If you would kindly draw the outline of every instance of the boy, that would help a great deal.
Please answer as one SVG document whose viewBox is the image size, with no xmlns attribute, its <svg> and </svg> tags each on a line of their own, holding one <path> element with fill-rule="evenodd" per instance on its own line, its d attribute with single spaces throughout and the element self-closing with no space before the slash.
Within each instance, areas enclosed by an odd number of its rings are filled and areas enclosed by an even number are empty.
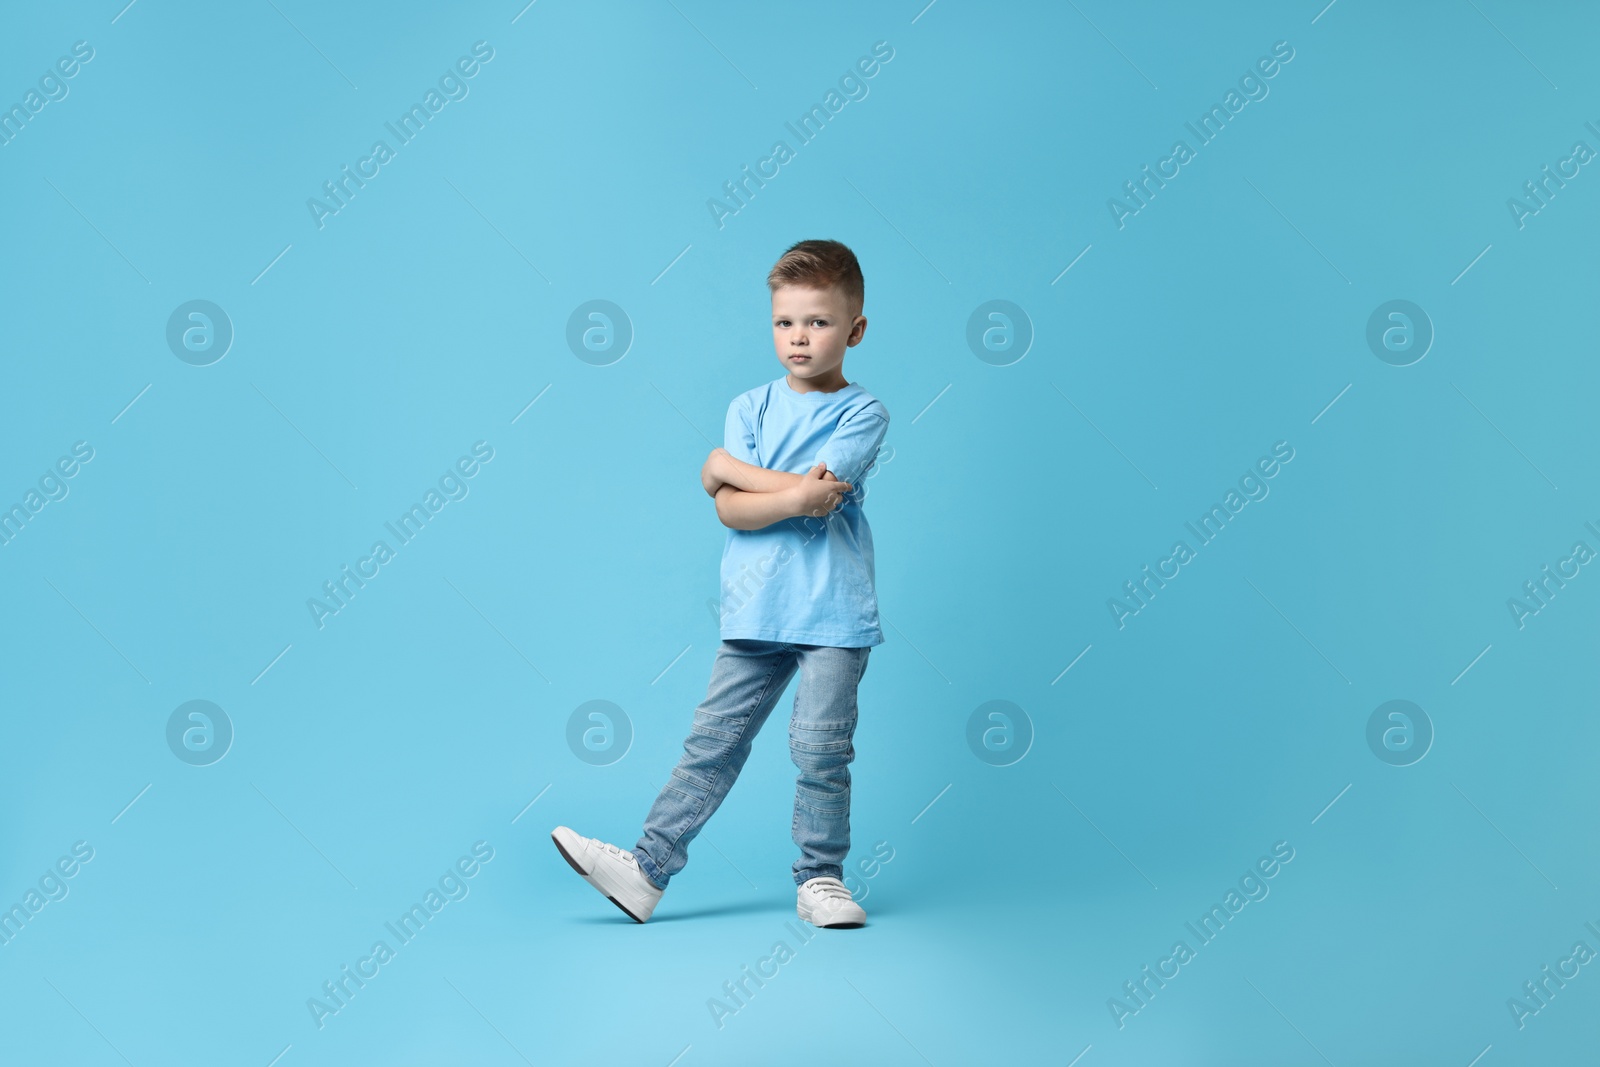
<svg viewBox="0 0 1600 1067">
<path fill-rule="evenodd" d="M 802 854 L 793 866 L 799 918 L 820 927 L 861 926 L 866 915 L 841 880 L 850 842 L 849 808 L 857 691 L 871 648 L 883 642 L 875 596 L 873 542 L 857 485 L 873 465 L 890 418 L 884 405 L 841 371 L 846 350 L 862 341 L 864 282 L 855 254 L 837 241 L 806 240 L 788 249 L 769 272 L 774 348 L 786 375 L 734 398 L 726 417 L 725 448 L 713 449 L 702 470 L 702 483 L 728 533 L 721 566 L 723 598 L 719 646 L 706 699 L 696 710 L 683 754 L 646 818 L 642 836 L 631 852 L 558 826 L 551 836 L 562 855 L 580 875 L 638 923 L 647 922 L 670 879 L 687 862 L 687 848 L 727 794 L 749 755 L 752 741 L 798 669 L 800 674 L 790 728 L 790 754 L 798 769 L 792 835 Z"/>
</svg>

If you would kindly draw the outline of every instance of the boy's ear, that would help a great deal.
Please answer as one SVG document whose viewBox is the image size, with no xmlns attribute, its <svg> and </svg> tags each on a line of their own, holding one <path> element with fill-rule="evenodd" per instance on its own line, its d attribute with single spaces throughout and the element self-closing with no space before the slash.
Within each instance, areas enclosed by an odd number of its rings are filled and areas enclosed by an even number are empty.
<svg viewBox="0 0 1600 1067">
<path fill-rule="evenodd" d="M 851 333 L 847 341 L 847 347 L 852 347 L 859 343 L 862 339 L 867 325 L 867 318 L 858 315 L 853 324 Z"/>
</svg>

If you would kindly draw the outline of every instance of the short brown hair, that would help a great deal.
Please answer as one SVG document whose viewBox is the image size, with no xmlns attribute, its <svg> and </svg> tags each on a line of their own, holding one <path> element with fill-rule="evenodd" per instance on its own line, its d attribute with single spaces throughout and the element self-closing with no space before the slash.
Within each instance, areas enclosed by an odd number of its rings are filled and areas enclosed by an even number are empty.
<svg viewBox="0 0 1600 1067">
<path fill-rule="evenodd" d="M 814 239 L 801 241 L 787 249 L 769 272 L 768 283 L 771 290 L 787 285 L 821 289 L 836 287 L 841 289 L 856 314 L 860 314 L 864 301 L 864 280 L 857 258 L 850 248 L 838 241 Z"/>
</svg>

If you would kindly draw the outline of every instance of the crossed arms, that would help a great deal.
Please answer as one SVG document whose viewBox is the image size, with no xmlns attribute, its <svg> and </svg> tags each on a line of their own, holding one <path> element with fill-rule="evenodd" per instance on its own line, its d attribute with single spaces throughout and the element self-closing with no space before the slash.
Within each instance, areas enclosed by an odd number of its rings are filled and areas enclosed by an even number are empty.
<svg viewBox="0 0 1600 1067">
<path fill-rule="evenodd" d="M 790 517 L 826 515 L 840 505 L 852 487 L 850 483 L 840 482 L 824 463 L 818 463 L 805 475 L 767 469 L 743 462 L 720 447 L 712 450 L 702 469 L 702 486 L 715 501 L 718 518 L 727 527 L 743 530 L 757 530 Z"/>
</svg>

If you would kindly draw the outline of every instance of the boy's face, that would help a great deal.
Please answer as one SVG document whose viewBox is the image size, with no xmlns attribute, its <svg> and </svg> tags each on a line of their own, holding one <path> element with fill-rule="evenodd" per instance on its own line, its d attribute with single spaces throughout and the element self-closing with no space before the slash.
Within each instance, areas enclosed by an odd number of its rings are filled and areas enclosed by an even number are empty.
<svg viewBox="0 0 1600 1067">
<path fill-rule="evenodd" d="M 863 335 L 868 320 L 853 311 L 842 291 L 836 287 L 821 289 L 793 286 L 782 286 L 772 291 L 773 336 L 776 355 L 788 372 L 791 385 L 803 392 L 818 389 L 829 391 L 843 387 L 845 380 L 840 368 L 847 348 L 856 345 Z"/>
</svg>

